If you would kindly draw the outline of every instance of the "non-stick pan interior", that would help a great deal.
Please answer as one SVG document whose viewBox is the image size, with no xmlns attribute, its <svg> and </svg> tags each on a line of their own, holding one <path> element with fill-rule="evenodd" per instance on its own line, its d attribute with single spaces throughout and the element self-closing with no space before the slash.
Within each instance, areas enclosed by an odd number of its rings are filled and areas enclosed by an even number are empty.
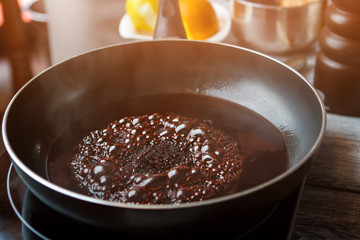
<svg viewBox="0 0 360 240">
<path fill-rule="evenodd" d="M 162 93 L 189 93 L 210 95 L 233 101 L 251 109 L 268 119 L 282 132 L 288 146 L 290 158 L 290 169 L 296 166 L 308 156 L 319 139 L 324 122 L 324 110 L 318 97 L 308 83 L 295 72 L 283 65 L 258 53 L 232 46 L 184 40 L 162 40 L 158 41 L 139 42 L 108 47 L 78 56 L 54 66 L 36 77 L 17 94 L 9 106 L 4 121 L 4 135 L 8 142 L 7 145 L 17 156 L 14 162 L 19 161 L 40 176 L 45 177 L 45 162 L 50 146 L 58 134 L 72 122 L 87 113 L 119 100 L 131 97 Z"/>
</svg>

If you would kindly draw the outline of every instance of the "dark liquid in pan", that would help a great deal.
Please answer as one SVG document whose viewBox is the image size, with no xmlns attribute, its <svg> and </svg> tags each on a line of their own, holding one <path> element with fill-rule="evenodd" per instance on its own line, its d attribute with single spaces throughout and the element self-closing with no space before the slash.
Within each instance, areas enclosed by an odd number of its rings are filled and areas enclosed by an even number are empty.
<svg viewBox="0 0 360 240">
<path fill-rule="evenodd" d="M 212 121 L 215 127 L 223 131 L 237 140 L 240 144 L 243 152 L 245 156 L 243 164 L 243 170 L 239 180 L 233 187 L 224 194 L 241 191 L 257 185 L 275 177 L 285 171 L 288 167 L 288 152 L 283 137 L 276 127 L 261 116 L 250 110 L 240 105 L 214 97 L 190 94 L 167 94 L 165 95 L 157 95 L 128 99 L 105 107 L 101 109 L 96 109 L 75 121 L 62 132 L 56 139 L 48 155 L 48 177 L 50 181 L 65 188 L 78 192 L 86 194 L 86 191 L 80 187 L 74 176 L 74 172 L 70 163 L 78 145 L 82 138 L 87 135 L 92 131 L 103 128 L 109 123 L 127 116 L 137 116 L 156 113 L 166 113 L 170 112 L 185 116 Z"/>
</svg>

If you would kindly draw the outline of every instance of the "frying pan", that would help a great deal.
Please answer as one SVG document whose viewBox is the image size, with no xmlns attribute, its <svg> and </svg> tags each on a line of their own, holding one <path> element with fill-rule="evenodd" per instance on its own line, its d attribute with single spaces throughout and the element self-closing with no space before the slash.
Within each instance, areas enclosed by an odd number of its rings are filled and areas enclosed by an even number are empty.
<svg viewBox="0 0 360 240">
<path fill-rule="evenodd" d="M 124 236 L 141 237 L 185 237 L 225 234 L 231 230 L 257 218 L 273 207 L 299 185 L 304 179 L 323 137 L 326 123 L 326 114 L 324 105 L 315 89 L 298 73 L 289 67 L 263 54 L 247 49 L 231 45 L 178 39 L 141 41 L 110 46 L 81 54 L 49 68 L 29 81 L 14 97 L 9 104 L 5 113 L 2 126 L 4 143 L 18 174 L 30 190 L 42 201 L 52 208 L 71 217 L 102 228 L 120 233 Z M 258 113 L 276 126 L 284 137 L 289 153 L 289 166 L 287 170 L 276 177 L 249 189 L 225 196 L 194 203 L 147 205 L 124 203 L 118 203 L 92 198 L 59 186 L 49 181 L 46 174 L 46 159 L 52 143 L 64 129 L 81 116 L 115 102 L 128 98 L 163 93 L 187 93 L 218 97 L 244 106 Z"/>
</svg>

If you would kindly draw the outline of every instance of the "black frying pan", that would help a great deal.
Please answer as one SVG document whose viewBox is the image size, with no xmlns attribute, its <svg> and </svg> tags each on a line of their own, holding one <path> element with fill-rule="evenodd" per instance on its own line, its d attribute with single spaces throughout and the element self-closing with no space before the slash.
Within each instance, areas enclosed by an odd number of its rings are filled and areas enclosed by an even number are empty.
<svg viewBox="0 0 360 240">
<path fill-rule="evenodd" d="M 181 237 L 206 233 L 211 235 L 223 233 L 262 216 L 300 184 L 309 169 L 311 160 L 314 156 L 324 134 L 326 122 L 326 114 L 324 106 L 315 89 L 299 74 L 287 66 L 269 57 L 247 49 L 230 45 L 184 40 L 156 40 L 152 41 L 128 43 L 95 50 L 75 57 L 51 67 L 34 78 L 28 83 L 14 96 L 5 113 L 2 126 L 4 143 L 18 174 L 33 193 L 50 207 L 75 218 L 127 236 Z M 54 184 L 47 179 L 46 171 L 46 159 L 52 143 L 62 130 L 81 116 L 111 103 L 135 96 L 142 96 L 163 93 L 190 93 L 217 97 L 240 104 L 263 116 L 277 127 L 284 137 L 289 153 L 289 168 L 277 177 L 249 189 L 223 197 L 186 204 L 138 205 L 119 203 L 96 199 L 74 192 Z"/>
</svg>

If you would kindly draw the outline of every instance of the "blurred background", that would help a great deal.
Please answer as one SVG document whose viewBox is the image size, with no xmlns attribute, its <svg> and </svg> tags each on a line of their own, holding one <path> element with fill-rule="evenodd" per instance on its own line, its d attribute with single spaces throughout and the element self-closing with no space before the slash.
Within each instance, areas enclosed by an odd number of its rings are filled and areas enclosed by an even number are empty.
<svg viewBox="0 0 360 240">
<path fill-rule="evenodd" d="M 128 41 L 150 39 L 152 34 L 150 25 L 156 20 L 154 3 L 158 0 L 0 0 L 0 113 L 4 111 L 13 94 L 25 83 L 34 76 L 50 66 L 71 57 L 89 50 L 109 45 Z M 264 53 L 284 62 L 299 71 L 310 83 L 314 83 L 314 68 L 316 60 L 316 54 L 320 51 L 319 42 L 321 32 L 325 23 L 327 9 L 332 0 L 180 0 L 180 10 L 186 12 L 187 20 L 183 20 L 188 36 L 207 41 L 228 43 L 253 49 Z M 328 65 L 323 72 L 318 71 L 319 78 L 317 88 L 326 93 L 328 101 L 335 112 L 348 113 L 355 115 L 360 115 L 360 106 L 355 106 L 356 110 L 343 111 L 345 105 L 353 104 L 358 93 L 351 93 L 347 90 L 339 97 L 338 93 L 340 88 L 354 89 L 357 82 L 356 77 L 346 86 L 339 86 L 338 79 L 334 79 L 334 84 L 328 87 L 324 79 L 328 79 Z M 346 38 L 340 37 L 344 40 L 339 46 L 338 36 L 335 40 L 331 34 L 331 41 L 323 41 L 328 55 L 337 56 L 348 42 Z M 344 1 L 334 0 L 339 6 L 351 0 Z M 328 10 L 328 19 L 337 14 Z M 353 96 L 340 104 L 336 103 L 348 96 Z M 332 25 L 346 30 L 339 22 Z M 345 56 L 339 63 L 351 58 Z M 349 65 L 344 65 L 343 70 L 347 71 Z M 338 76 L 343 76 L 345 72 L 339 72 Z M 360 14 L 350 13 L 359 18 Z M 325 40 L 330 35 L 322 35 Z M 357 77 L 360 73 L 358 69 L 355 74 Z M 211 13 L 216 15 L 215 22 Z M 354 71 L 352 71 L 349 76 L 354 76 Z M 357 51 L 349 51 L 354 55 Z M 332 46 L 325 45 L 334 42 Z M 360 48 L 360 41 L 356 48 Z M 337 75 L 332 73 L 330 77 Z"/>
<path fill-rule="evenodd" d="M 144 12 L 146 25 L 154 17 L 150 17 L 149 9 L 144 9 L 138 3 L 155 2 L 155 0 L 132 0 L 134 4 L 126 9 L 126 0 L 0 0 L 0 112 L 3 112 L 12 95 L 25 83 L 34 76 L 51 65 L 83 52 L 103 46 L 139 39 L 150 39 L 152 33 L 146 32 L 146 26 L 136 25 L 136 30 L 130 21 L 134 19 L 134 11 Z M 300 45 L 308 45 L 308 41 L 312 42 L 320 30 L 319 20 L 323 18 L 322 13 L 324 8 L 308 3 L 317 2 L 323 2 L 327 0 L 210 0 L 211 4 L 215 10 L 219 27 L 217 34 L 207 40 L 218 42 L 226 42 L 252 48 L 267 53 L 265 49 L 259 47 L 265 46 L 261 39 L 270 40 L 275 43 L 277 37 L 285 40 L 286 48 L 291 50 Z M 203 24 L 205 29 L 211 30 L 213 26 L 211 24 L 212 19 L 206 5 L 201 5 L 203 1 L 196 1 L 182 0 L 182 8 L 186 8 L 189 13 L 188 21 L 193 26 Z M 303 65 L 304 58 L 295 58 L 290 60 L 295 64 Z M 262 21 L 270 22 L 269 18 L 274 19 L 274 23 L 269 27 L 264 27 Z M 308 27 L 302 31 L 300 25 L 308 24 L 311 20 L 313 31 Z M 249 4 L 266 3 L 264 8 L 254 8 Z M 272 49 L 281 49 L 281 45 L 268 45 Z M 300 8 L 301 5 L 311 5 L 311 9 L 307 7 Z M 308 39 L 304 39 L 299 34 L 306 34 Z M 231 26 L 235 26 L 236 30 L 232 31 Z M 124 17 L 129 14 L 131 19 Z M 193 17 L 194 13 L 201 15 Z M 268 9 L 269 5 L 273 9 Z"/>
<path fill-rule="evenodd" d="M 125 0 L 49 0 L 0 0 L 0 112 L 3 112 L 12 96 L 24 83 L 49 66 L 66 58 L 91 49 L 123 41 L 119 34 L 118 29 L 119 22 L 124 12 Z"/>
</svg>

